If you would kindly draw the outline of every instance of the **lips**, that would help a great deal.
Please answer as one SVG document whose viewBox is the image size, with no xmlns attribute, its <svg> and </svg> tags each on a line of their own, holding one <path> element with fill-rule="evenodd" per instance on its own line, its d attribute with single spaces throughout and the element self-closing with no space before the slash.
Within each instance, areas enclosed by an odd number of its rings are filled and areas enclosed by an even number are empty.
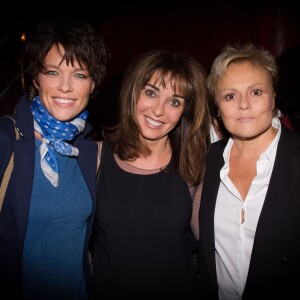
<svg viewBox="0 0 300 300">
<path fill-rule="evenodd" d="M 238 118 L 238 121 L 242 123 L 247 123 L 252 121 L 255 119 L 252 117 L 240 117 L 242 118 Z"/>
</svg>

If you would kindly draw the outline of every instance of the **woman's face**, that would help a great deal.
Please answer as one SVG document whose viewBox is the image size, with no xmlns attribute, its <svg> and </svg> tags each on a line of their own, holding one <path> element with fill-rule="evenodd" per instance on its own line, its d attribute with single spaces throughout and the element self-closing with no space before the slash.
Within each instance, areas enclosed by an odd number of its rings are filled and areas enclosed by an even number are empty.
<svg viewBox="0 0 300 300">
<path fill-rule="evenodd" d="M 94 85 L 94 81 L 91 79 L 87 70 L 81 68 L 75 59 L 73 67 L 71 64 L 67 65 L 65 60 L 60 64 L 63 53 L 64 55 L 64 50 L 60 45 L 59 52 L 55 44 L 50 50 L 45 58 L 44 64 L 46 69 L 38 74 L 38 80 L 34 82 L 35 86 L 39 91 L 39 95 L 44 106 L 51 115 L 58 120 L 63 121 L 70 121 L 85 109 L 88 103 L 90 93 L 93 91 Z"/>
<path fill-rule="evenodd" d="M 182 95 L 175 92 L 172 88 L 171 83 L 169 78 L 166 79 L 166 88 L 163 87 L 160 81 L 154 82 L 158 74 L 154 73 L 150 80 L 142 90 L 138 99 L 136 109 L 136 118 L 140 131 L 140 133 L 143 139 L 148 141 L 155 141 L 165 139 L 167 139 L 169 133 L 177 124 L 180 120 L 185 108 L 185 100 Z"/>
<path fill-rule="evenodd" d="M 254 65 L 249 62 L 242 62 L 240 63 L 233 63 L 229 65 L 225 74 L 217 83 L 215 97 L 217 105 L 219 109 L 222 120 L 227 130 L 231 133 L 233 137 L 244 139 L 249 139 L 254 138 L 264 133 L 271 127 L 275 102 L 275 94 L 273 91 L 271 79 L 267 71 L 258 65 Z"/>
</svg>

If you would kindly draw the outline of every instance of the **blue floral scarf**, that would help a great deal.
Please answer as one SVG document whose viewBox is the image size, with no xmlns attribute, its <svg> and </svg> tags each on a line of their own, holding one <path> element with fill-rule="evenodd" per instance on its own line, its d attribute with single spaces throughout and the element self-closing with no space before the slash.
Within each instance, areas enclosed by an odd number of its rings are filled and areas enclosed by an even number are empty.
<svg viewBox="0 0 300 300">
<path fill-rule="evenodd" d="M 71 121 L 69 122 L 62 122 L 55 119 L 46 109 L 41 102 L 39 96 L 37 96 L 32 100 L 31 107 L 34 120 L 34 129 L 41 134 L 43 140 L 39 150 L 41 155 L 41 167 L 47 179 L 51 182 L 53 186 L 57 187 L 59 182 L 59 167 L 57 161 L 56 152 L 62 155 L 71 156 L 79 156 L 79 149 L 64 141 L 72 141 L 78 134 L 84 130 L 87 118 L 88 118 L 88 112 L 84 111 Z"/>
</svg>

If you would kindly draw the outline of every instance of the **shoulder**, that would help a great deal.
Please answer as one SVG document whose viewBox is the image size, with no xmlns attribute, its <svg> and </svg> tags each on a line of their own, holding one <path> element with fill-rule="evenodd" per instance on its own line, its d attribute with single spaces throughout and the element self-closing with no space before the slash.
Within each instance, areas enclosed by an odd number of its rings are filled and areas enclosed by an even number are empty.
<svg viewBox="0 0 300 300">
<path fill-rule="evenodd" d="M 228 142 L 228 138 L 223 138 L 213 143 L 211 143 L 208 153 L 209 156 L 218 154 L 223 152 Z"/>
<path fill-rule="evenodd" d="M 99 168 L 101 161 L 105 153 L 107 148 L 108 148 L 108 144 L 107 141 L 103 140 L 96 142 L 98 147 L 97 164 L 97 169 Z"/>
<path fill-rule="evenodd" d="M 282 149 L 282 147 L 287 148 L 291 148 L 295 151 L 296 150 L 298 154 L 300 151 L 300 135 L 297 133 L 293 131 L 292 131 L 284 126 L 282 126 L 282 130 L 279 142 L 279 145 Z"/>
<path fill-rule="evenodd" d="M 0 116 L 0 158 L 1 156 L 0 163 L 0 173 L 1 175 L 9 160 L 10 156 L 13 151 L 14 143 L 16 136 L 15 131 L 15 127 L 13 122 L 10 118 L 6 116 L 2 116 L 1 118 Z"/>
<path fill-rule="evenodd" d="M 228 142 L 228 138 L 222 138 L 222 139 L 218 141 L 211 144 L 208 152 L 206 158 L 206 172 L 211 170 L 217 168 L 224 163 L 224 159 L 223 156 L 224 150 Z"/>
<path fill-rule="evenodd" d="M 6 143 L 15 139 L 15 127 L 12 119 L 10 119 L 14 116 L 1 116 L 0 119 L 0 138 L 1 144 L 4 143 Z"/>
</svg>

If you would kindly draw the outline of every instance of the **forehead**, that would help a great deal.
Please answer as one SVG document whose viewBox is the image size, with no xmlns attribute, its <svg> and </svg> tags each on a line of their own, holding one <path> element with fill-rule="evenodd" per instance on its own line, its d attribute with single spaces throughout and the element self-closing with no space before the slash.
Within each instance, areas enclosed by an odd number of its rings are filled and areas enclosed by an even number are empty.
<svg viewBox="0 0 300 300">
<path fill-rule="evenodd" d="M 71 65 L 73 67 L 78 68 L 82 68 L 85 66 L 84 65 L 79 63 L 74 55 L 67 55 L 64 48 L 61 44 L 56 45 L 55 43 L 50 49 L 46 56 L 45 57 L 45 64 L 48 65 L 56 65 L 58 66 L 66 64 L 67 66 Z"/>
<path fill-rule="evenodd" d="M 234 62 L 232 63 L 228 66 L 226 71 L 223 76 L 219 79 L 218 85 L 219 85 L 226 82 L 236 83 L 236 84 L 244 82 L 249 82 L 249 84 L 255 84 L 264 83 L 271 84 L 271 78 L 267 70 L 265 69 L 261 66 L 257 64 L 254 64 L 248 61 L 243 61 L 245 62 Z"/>
<path fill-rule="evenodd" d="M 65 52 L 64 48 L 60 45 L 58 45 L 54 44 L 50 49 L 45 57 L 45 60 L 60 59 L 62 58 Z"/>
<path fill-rule="evenodd" d="M 171 77 L 170 73 L 164 73 L 161 71 L 155 71 L 150 78 L 150 80 L 148 80 L 152 83 L 159 84 L 166 82 L 164 83 L 169 83 L 171 79 Z"/>
<path fill-rule="evenodd" d="M 186 89 L 186 85 L 183 78 L 182 78 L 177 74 L 172 73 L 170 72 L 164 73 L 160 71 L 155 71 L 151 77 L 149 81 L 149 83 L 150 83 L 157 86 L 161 86 L 164 88 L 168 87 L 172 89 L 173 91 L 177 93 L 184 94 L 184 93 Z"/>
<path fill-rule="evenodd" d="M 260 65 L 247 61 L 243 61 L 245 62 L 234 62 L 229 65 L 224 75 L 228 77 L 232 76 L 233 77 L 238 77 L 245 74 L 250 75 L 256 76 L 269 77 L 268 71 Z"/>
</svg>

